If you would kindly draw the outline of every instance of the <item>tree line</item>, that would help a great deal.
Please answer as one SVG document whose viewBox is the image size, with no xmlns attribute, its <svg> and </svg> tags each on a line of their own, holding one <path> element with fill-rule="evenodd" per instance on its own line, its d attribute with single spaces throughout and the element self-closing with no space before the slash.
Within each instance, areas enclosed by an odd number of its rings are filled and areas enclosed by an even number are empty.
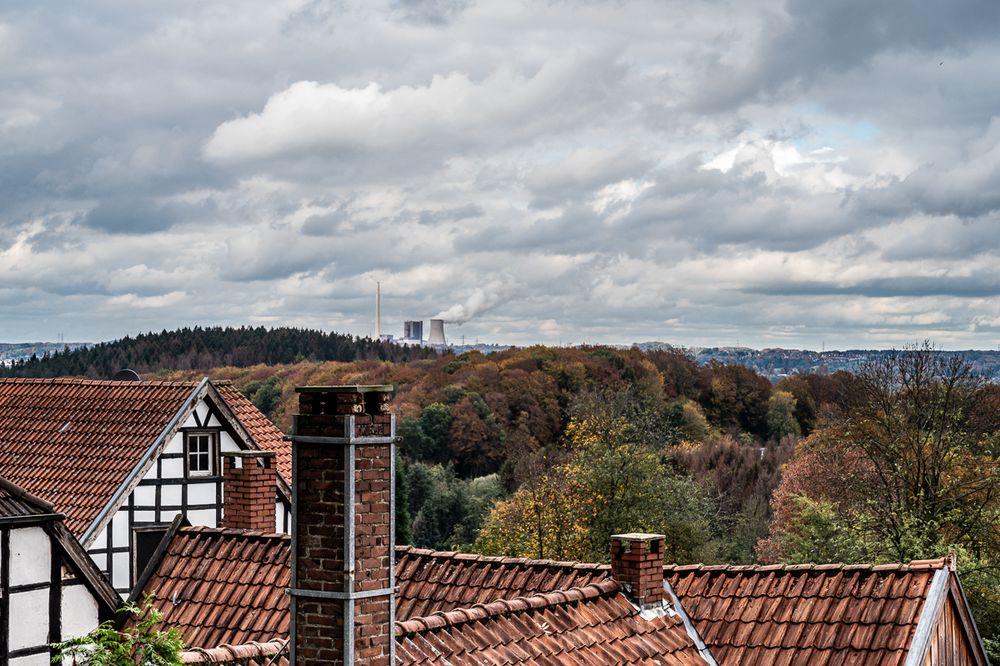
<svg viewBox="0 0 1000 666">
<path fill-rule="evenodd" d="M 55 353 L 19 360 L 9 366 L 0 365 L 0 377 L 44 377 L 77 376 L 107 380 L 126 367 L 142 374 L 164 370 L 197 370 L 223 366 L 246 367 L 261 364 L 269 365 L 293 363 L 300 360 L 321 361 L 350 361 L 362 359 L 402 362 L 435 356 L 435 352 L 429 348 L 399 345 L 367 338 L 300 328 L 230 327 L 194 327 L 156 333 L 150 332 L 73 350 L 66 348 Z"/>
</svg>

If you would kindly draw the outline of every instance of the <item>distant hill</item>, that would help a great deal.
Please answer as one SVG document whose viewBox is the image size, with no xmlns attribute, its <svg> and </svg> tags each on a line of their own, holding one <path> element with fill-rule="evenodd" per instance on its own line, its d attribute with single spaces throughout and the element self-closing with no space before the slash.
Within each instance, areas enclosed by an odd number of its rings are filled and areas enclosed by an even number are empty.
<svg viewBox="0 0 1000 666">
<path fill-rule="evenodd" d="M 662 350 L 667 351 L 679 351 L 687 354 L 699 364 L 704 365 L 714 362 L 743 365 L 776 382 L 785 376 L 808 374 L 828 374 L 840 371 L 854 372 L 867 362 L 894 353 L 892 350 L 851 350 L 818 352 L 809 350 L 785 349 L 781 348 L 757 349 L 742 347 L 708 347 L 686 348 L 663 342 L 645 342 L 634 345 L 644 351 Z M 995 382 L 1000 382 L 1000 351 L 986 350 L 964 350 L 960 351 L 940 351 L 935 353 L 951 356 L 959 356 L 969 363 L 978 375 Z"/>
<path fill-rule="evenodd" d="M 149 373 L 164 370 L 194 370 L 225 366 L 246 367 L 261 364 L 270 365 L 291 363 L 304 360 L 327 361 L 381 360 L 406 361 L 437 356 L 433 349 L 411 346 L 405 346 L 348 335 L 296 328 L 232 327 L 195 327 L 157 333 L 149 333 L 74 349 L 67 346 L 53 352 L 51 342 L 26 359 L 24 354 L 9 364 L 0 365 L 0 377 L 36 377 L 81 376 L 93 378 L 109 378 L 123 368 L 130 368 L 140 373 Z"/>
</svg>

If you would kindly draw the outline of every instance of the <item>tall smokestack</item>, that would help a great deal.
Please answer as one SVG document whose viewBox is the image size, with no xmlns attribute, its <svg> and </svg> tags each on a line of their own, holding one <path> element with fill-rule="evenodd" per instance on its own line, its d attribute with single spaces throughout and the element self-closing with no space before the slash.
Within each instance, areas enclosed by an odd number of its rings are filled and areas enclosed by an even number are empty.
<svg viewBox="0 0 1000 666">
<path fill-rule="evenodd" d="M 381 340 L 381 314 L 380 291 L 380 282 L 377 282 L 376 295 L 375 322 L 375 340 Z"/>
<path fill-rule="evenodd" d="M 447 344 L 444 333 L 444 321 L 441 319 L 430 319 L 430 329 L 428 341 L 429 345 L 443 346 Z"/>
</svg>

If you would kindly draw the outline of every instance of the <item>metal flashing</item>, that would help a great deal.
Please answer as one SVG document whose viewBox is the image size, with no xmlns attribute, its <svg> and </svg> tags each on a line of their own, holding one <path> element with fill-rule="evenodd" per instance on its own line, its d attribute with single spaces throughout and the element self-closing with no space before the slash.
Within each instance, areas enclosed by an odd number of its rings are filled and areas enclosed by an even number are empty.
<svg viewBox="0 0 1000 666">
<path fill-rule="evenodd" d="M 928 594 L 920 613 L 918 623 L 903 666 L 922 666 L 924 662 L 940 612 L 947 598 L 948 587 L 950 572 L 948 567 L 943 567 L 935 572 Z"/>
</svg>

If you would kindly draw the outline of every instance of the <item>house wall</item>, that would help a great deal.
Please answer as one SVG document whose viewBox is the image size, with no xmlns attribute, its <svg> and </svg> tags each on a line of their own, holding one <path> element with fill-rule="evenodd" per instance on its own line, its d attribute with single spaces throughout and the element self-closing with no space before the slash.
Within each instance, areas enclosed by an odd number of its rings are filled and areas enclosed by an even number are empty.
<svg viewBox="0 0 1000 666">
<path fill-rule="evenodd" d="M 44 527 L 37 525 L 14 525 L 0 526 L 0 663 L 21 666 L 45 665 L 51 663 L 50 643 L 88 633 L 99 624 L 98 603 L 88 588 L 82 584 L 62 565 L 60 551 Z"/>
<path fill-rule="evenodd" d="M 184 439 L 186 431 L 211 429 L 218 431 L 219 452 L 242 450 L 233 436 L 223 425 L 222 420 L 203 399 L 192 414 L 168 442 L 157 459 L 106 527 L 96 537 L 87 550 L 99 568 L 106 573 L 113 586 L 123 597 L 127 597 L 139 573 L 134 552 L 134 528 L 144 526 L 169 524 L 177 514 L 182 514 L 194 525 L 218 527 L 222 519 L 222 460 L 216 459 L 215 476 L 185 477 L 185 460 Z M 289 509 L 276 493 L 276 531 L 288 532 Z"/>
<path fill-rule="evenodd" d="M 945 664 L 952 666 L 973 666 L 977 663 L 973 656 L 961 625 L 955 611 L 953 599 L 949 598 L 944 605 L 930 642 L 928 651 L 924 661 L 924 666 L 938 666 Z"/>
</svg>

